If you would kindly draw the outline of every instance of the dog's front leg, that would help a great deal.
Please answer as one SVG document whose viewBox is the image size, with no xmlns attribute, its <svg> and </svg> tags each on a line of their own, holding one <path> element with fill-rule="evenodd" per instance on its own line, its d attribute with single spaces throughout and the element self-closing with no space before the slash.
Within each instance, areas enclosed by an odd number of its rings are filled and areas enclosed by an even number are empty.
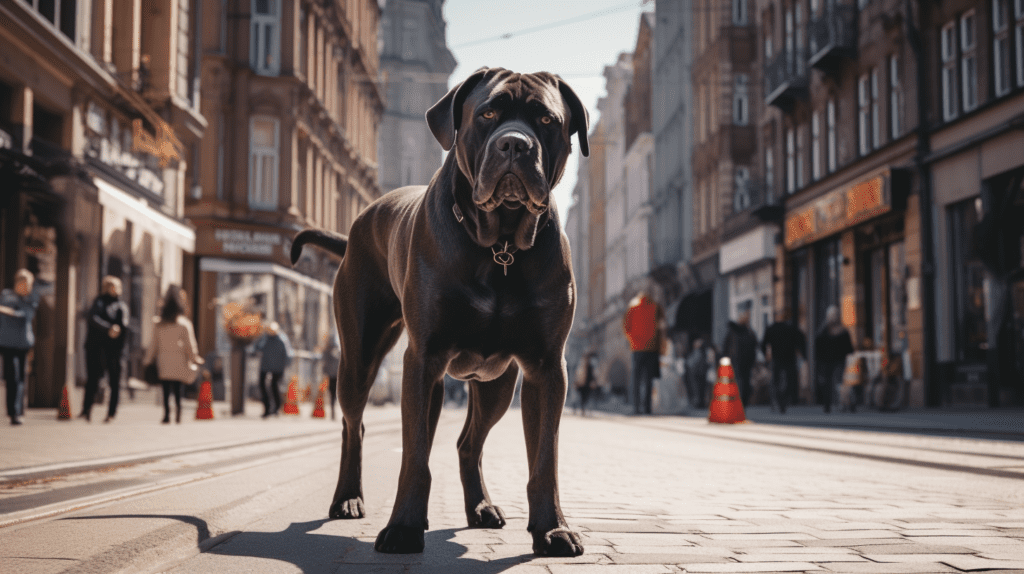
<svg viewBox="0 0 1024 574">
<path fill-rule="evenodd" d="M 431 479 L 428 463 L 433 437 L 443 400 L 443 388 L 441 382 L 444 366 L 440 361 L 425 361 L 411 344 L 405 355 L 401 403 L 403 456 L 396 499 L 389 523 L 378 535 L 374 546 L 377 551 L 387 553 L 418 553 L 424 550 L 424 532 L 428 528 L 427 513 Z"/>
<path fill-rule="evenodd" d="M 530 366 L 525 368 L 521 401 L 529 468 L 528 496 L 529 508 L 528 530 L 533 534 L 533 551 L 540 556 L 578 556 L 584 552 L 579 534 L 569 529 L 560 507 L 557 468 L 558 458 L 557 454 L 559 425 L 567 390 L 567 375 L 563 359 L 560 355 L 543 361 L 540 367 Z"/>
</svg>

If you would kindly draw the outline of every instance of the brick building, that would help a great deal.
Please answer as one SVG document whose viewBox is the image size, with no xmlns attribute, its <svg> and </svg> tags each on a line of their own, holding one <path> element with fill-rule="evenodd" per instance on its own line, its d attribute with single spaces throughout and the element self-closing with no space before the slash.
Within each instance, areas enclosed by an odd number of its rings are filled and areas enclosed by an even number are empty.
<svg viewBox="0 0 1024 574">
<path fill-rule="evenodd" d="M 64 384 L 85 384 L 85 362 L 82 351 L 86 328 L 83 312 L 98 292 L 102 275 L 121 277 L 131 316 L 128 339 L 129 367 L 124 376 L 139 375 L 138 364 L 163 292 L 170 283 L 183 283 L 183 263 L 195 248 L 195 231 L 182 218 L 186 196 L 197 182 L 194 160 L 207 123 L 200 113 L 197 32 L 199 0 L 141 2 L 137 0 L 56 0 L 47 2 L 2 2 L 0 8 L 0 154 L 0 277 L 8 287 L 17 268 L 28 267 L 43 281 L 55 282 L 53 292 L 43 298 L 36 321 L 37 340 L 27 390 L 29 407 L 57 407 Z"/>
<path fill-rule="evenodd" d="M 288 258 L 292 235 L 308 226 L 346 232 L 358 212 L 381 194 L 378 179 L 378 133 L 385 101 L 378 78 L 378 29 L 382 7 L 374 0 L 311 2 L 300 0 L 233 0 L 203 3 L 203 113 L 210 125 L 197 160 L 200 185 L 186 203 L 186 213 L 196 227 L 197 245 L 195 259 L 186 268 L 200 300 L 210 303 L 197 310 L 196 327 L 201 353 L 228 354 L 231 345 L 218 317 L 223 304 L 250 300 L 267 320 L 277 320 L 298 352 L 293 371 L 305 385 L 320 377 L 316 369 L 319 349 L 332 326 L 328 296 L 337 260 L 315 249 L 308 249 L 294 270 Z"/>
</svg>

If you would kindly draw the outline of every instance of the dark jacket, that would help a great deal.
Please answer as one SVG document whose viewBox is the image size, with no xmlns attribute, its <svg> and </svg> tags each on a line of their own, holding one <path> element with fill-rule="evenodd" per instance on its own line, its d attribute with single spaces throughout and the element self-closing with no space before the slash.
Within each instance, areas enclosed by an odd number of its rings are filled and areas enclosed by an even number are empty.
<svg viewBox="0 0 1024 574">
<path fill-rule="evenodd" d="M 816 360 L 824 364 L 835 365 L 845 362 L 847 356 L 854 352 L 851 338 L 848 331 L 845 328 L 837 334 L 832 334 L 826 326 L 818 335 L 815 340 L 815 356 Z"/>
<path fill-rule="evenodd" d="M 788 322 L 775 322 L 766 329 L 762 343 L 762 350 L 767 356 L 769 346 L 771 349 L 772 361 L 781 364 L 795 362 L 797 353 L 806 358 L 806 338 L 801 330 Z"/>
<path fill-rule="evenodd" d="M 4 289 L 0 294 L 0 305 L 12 308 L 15 316 L 0 313 L 0 347 L 24 350 L 32 348 L 35 342 L 33 327 L 33 320 L 40 301 L 40 291 L 34 290 L 23 298 L 12 289 Z"/>
<path fill-rule="evenodd" d="M 257 341 L 255 346 L 255 350 L 262 353 L 260 368 L 261 372 L 274 372 L 278 373 L 283 372 L 290 363 L 295 354 L 287 337 L 284 333 L 278 333 L 273 335 L 267 334 Z"/>
<path fill-rule="evenodd" d="M 337 377 L 340 364 L 340 349 L 337 341 L 333 340 L 328 343 L 322 355 L 322 362 L 323 374 L 331 378 Z"/>
<path fill-rule="evenodd" d="M 100 294 L 93 302 L 89 310 L 87 318 L 87 333 L 85 343 L 86 347 L 109 346 L 119 349 L 123 347 L 126 338 L 129 319 L 129 312 L 126 304 L 118 298 L 105 294 Z M 112 325 L 118 325 L 121 329 L 120 335 L 113 339 L 109 337 L 108 332 Z"/>
<path fill-rule="evenodd" d="M 723 355 L 728 357 L 736 369 L 744 371 L 751 370 L 756 359 L 757 345 L 757 337 L 749 327 L 729 320 L 728 331 L 722 346 Z"/>
</svg>

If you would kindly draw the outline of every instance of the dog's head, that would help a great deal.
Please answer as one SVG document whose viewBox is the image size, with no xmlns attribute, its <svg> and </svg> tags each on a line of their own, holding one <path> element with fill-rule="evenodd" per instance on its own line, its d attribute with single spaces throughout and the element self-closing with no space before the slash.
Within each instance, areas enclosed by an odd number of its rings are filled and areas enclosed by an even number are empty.
<svg viewBox="0 0 1024 574">
<path fill-rule="evenodd" d="M 475 241 L 484 247 L 494 245 L 501 236 L 511 236 L 518 249 L 529 249 L 533 244 L 540 222 L 545 220 L 551 204 L 551 192 L 561 177 L 571 149 L 571 136 L 577 133 L 583 155 L 589 155 L 587 135 L 589 124 L 587 111 L 573 90 L 557 76 L 549 73 L 519 74 L 500 68 L 482 68 L 451 90 L 425 114 L 432 133 L 445 150 L 452 150 L 460 172 L 468 182 L 471 192 L 468 198 L 455 198 L 466 212 Z"/>
</svg>

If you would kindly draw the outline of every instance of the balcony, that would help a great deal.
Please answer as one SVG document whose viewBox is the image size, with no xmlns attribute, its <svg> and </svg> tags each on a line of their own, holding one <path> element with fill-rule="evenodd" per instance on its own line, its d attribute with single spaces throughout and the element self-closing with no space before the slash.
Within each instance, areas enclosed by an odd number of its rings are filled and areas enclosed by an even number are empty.
<svg viewBox="0 0 1024 574">
<path fill-rule="evenodd" d="M 766 104 L 775 106 L 786 112 L 790 111 L 795 101 L 799 99 L 806 99 L 808 91 L 808 69 L 805 50 L 801 48 L 783 50 L 764 67 Z"/>
<path fill-rule="evenodd" d="M 857 19 L 858 13 L 856 7 L 851 5 L 827 5 L 817 16 L 812 16 L 809 29 L 810 65 L 825 72 L 837 69 L 844 60 L 855 59 L 857 54 Z"/>
</svg>

